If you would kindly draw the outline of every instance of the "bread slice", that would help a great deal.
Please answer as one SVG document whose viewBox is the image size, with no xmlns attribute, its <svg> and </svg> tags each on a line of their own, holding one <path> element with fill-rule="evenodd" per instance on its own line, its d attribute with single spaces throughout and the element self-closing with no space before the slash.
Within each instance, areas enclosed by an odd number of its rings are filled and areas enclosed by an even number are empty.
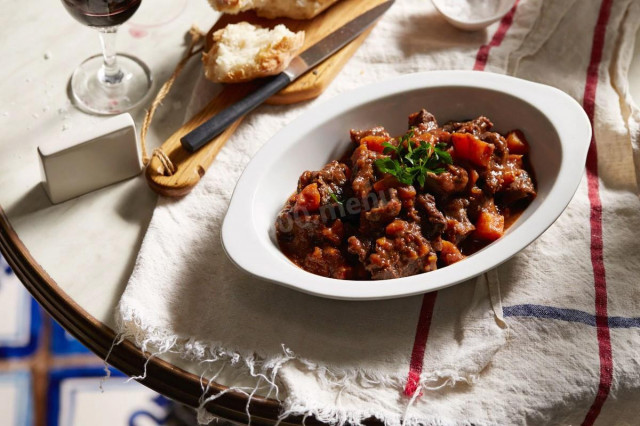
<svg viewBox="0 0 640 426">
<path fill-rule="evenodd" d="M 213 44 L 209 52 L 203 54 L 203 60 L 206 78 L 215 82 L 231 83 L 248 81 L 253 79 L 277 74 L 284 70 L 302 47 L 304 42 L 304 31 L 294 33 L 281 24 L 271 29 L 261 28 L 245 22 L 235 23 L 213 33 Z"/>
<path fill-rule="evenodd" d="M 250 10 L 255 10 L 257 15 L 270 19 L 278 17 L 286 17 L 296 19 L 311 19 L 338 0 L 208 0 L 213 8 L 219 11 L 231 14 L 236 14 L 243 11 Z"/>
</svg>

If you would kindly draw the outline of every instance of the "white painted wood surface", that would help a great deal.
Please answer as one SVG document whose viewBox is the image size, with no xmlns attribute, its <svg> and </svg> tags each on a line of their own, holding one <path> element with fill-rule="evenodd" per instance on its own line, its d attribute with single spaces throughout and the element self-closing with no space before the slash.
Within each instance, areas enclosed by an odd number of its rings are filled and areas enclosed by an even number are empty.
<svg viewBox="0 0 640 426">
<path fill-rule="evenodd" d="M 95 317 L 108 325 L 113 326 L 113 308 L 123 290 L 138 248 L 155 205 L 156 196 L 147 186 L 142 175 L 56 206 L 50 203 L 41 185 L 36 147 L 44 141 L 61 137 L 67 132 L 84 127 L 89 128 L 105 118 L 84 114 L 72 106 L 67 95 L 67 85 L 74 68 L 86 58 L 101 51 L 96 31 L 80 24 L 67 13 L 60 1 L 36 0 L 27 7 L 16 7 L 11 0 L 0 0 L 11 13 L 0 16 L 2 64 L 0 71 L 0 118 L 2 153 L 0 157 L 0 203 L 21 239 L 34 257 L 67 294 Z M 152 0 L 143 2 L 137 13 L 121 27 L 118 36 L 118 50 L 138 56 L 151 68 L 155 79 L 154 94 L 171 73 L 184 49 L 184 36 L 194 22 L 206 31 L 215 21 L 217 15 L 204 0 Z M 193 59 L 168 100 L 158 112 L 148 139 L 151 147 L 157 146 L 181 124 L 191 91 L 191 84 L 197 76 L 198 59 Z M 131 112 L 139 128 L 144 112 L 143 107 Z"/>
</svg>

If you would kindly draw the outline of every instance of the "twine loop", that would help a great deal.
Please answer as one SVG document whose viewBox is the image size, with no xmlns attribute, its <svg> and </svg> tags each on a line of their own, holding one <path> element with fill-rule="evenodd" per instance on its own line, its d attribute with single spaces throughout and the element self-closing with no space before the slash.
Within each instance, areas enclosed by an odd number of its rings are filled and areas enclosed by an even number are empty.
<svg viewBox="0 0 640 426">
<path fill-rule="evenodd" d="M 176 170 L 175 165 L 171 161 L 167 154 L 160 148 L 156 148 L 152 153 L 152 158 L 153 156 L 157 157 L 163 166 L 164 170 L 164 175 L 168 176 L 172 176 Z"/>
<path fill-rule="evenodd" d="M 171 76 L 162 86 L 156 95 L 150 107 L 146 112 L 140 135 L 140 141 L 143 165 L 147 166 L 154 156 L 158 158 L 164 167 L 164 174 L 169 177 L 176 172 L 176 167 L 171 161 L 168 155 L 160 147 L 153 150 L 151 157 L 147 155 L 146 136 L 156 110 L 162 103 L 168 94 L 175 81 L 182 71 L 189 59 L 195 55 L 201 53 L 204 49 L 204 43 L 206 36 L 197 26 L 193 25 L 189 31 L 189 35 L 190 41 L 186 52 L 176 66 Z"/>
</svg>

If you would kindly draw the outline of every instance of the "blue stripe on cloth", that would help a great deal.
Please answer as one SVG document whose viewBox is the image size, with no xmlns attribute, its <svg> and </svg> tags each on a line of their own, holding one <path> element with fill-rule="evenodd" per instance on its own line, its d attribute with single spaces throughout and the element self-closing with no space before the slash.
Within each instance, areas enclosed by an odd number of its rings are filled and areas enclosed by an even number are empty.
<svg viewBox="0 0 640 426">
<path fill-rule="evenodd" d="M 551 319 L 555 319 L 564 321 L 581 323 L 592 326 L 596 326 L 596 320 L 595 316 L 584 311 L 579 310 L 531 304 L 523 304 L 504 307 L 503 310 L 504 317 L 530 317 Z M 608 320 L 610 328 L 640 328 L 640 318 L 612 316 Z"/>
<path fill-rule="evenodd" d="M 505 317 L 512 316 L 518 316 L 542 318 L 556 319 L 565 321 L 578 322 L 593 326 L 596 326 L 595 316 L 583 311 L 572 309 L 565 309 L 542 305 L 524 304 L 505 307 L 503 309 L 503 313 Z"/>
<path fill-rule="evenodd" d="M 615 316 L 609 316 L 609 328 L 640 328 L 640 318 L 636 317 L 636 318 L 623 317 Z"/>
</svg>

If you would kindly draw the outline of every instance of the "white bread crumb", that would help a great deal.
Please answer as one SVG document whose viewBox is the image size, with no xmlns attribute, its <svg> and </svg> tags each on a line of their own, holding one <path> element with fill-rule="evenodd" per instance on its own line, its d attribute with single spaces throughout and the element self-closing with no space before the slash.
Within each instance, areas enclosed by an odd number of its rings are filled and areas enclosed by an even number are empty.
<svg viewBox="0 0 640 426">
<path fill-rule="evenodd" d="M 296 19 L 309 19 L 314 17 L 332 4 L 339 0 L 209 0 L 209 2 L 214 9 L 225 13 L 234 14 L 248 10 L 256 10 L 257 15 L 268 18 L 285 17 Z"/>
<path fill-rule="evenodd" d="M 213 34 L 213 44 L 209 52 L 203 54 L 204 69 L 206 78 L 215 82 L 222 82 L 227 83 L 248 81 L 253 79 L 277 74 L 284 70 L 300 50 L 304 42 L 304 31 L 293 33 L 281 24 L 270 30 L 265 28 L 257 27 L 245 22 L 241 22 L 237 24 L 230 24 Z"/>
</svg>

